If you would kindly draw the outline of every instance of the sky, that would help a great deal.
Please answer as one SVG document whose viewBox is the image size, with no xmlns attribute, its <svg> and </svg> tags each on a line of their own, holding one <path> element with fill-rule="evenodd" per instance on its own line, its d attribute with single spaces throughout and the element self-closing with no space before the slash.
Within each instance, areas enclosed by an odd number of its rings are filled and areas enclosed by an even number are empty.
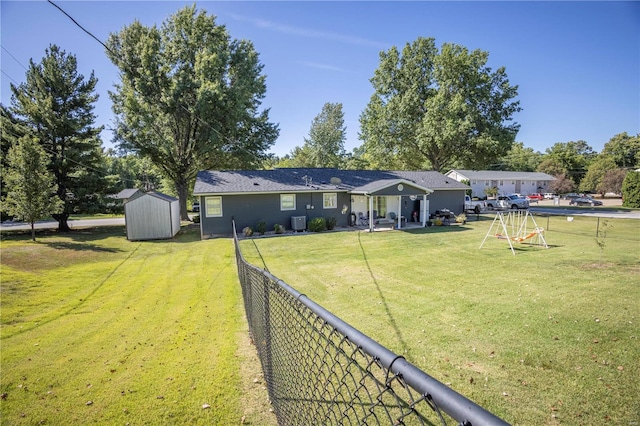
<svg viewBox="0 0 640 426">
<path fill-rule="evenodd" d="M 226 26 L 231 38 L 250 40 L 258 53 L 266 76 L 267 91 L 262 107 L 270 109 L 270 121 L 279 124 L 280 135 L 269 151 L 281 157 L 304 144 L 313 121 L 327 102 L 342 103 L 347 133 L 345 148 L 349 152 L 363 143 L 358 137 L 360 116 L 374 92 L 370 80 L 379 64 L 379 53 L 395 46 L 400 49 L 420 37 L 433 37 L 438 47 L 443 43 L 455 43 L 472 50 L 478 49 L 489 52 L 488 65 L 494 69 L 505 67 L 510 83 L 518 86 L 518 98 L 522 111 L 513 116 L 521 128 L 515 140 L 542 153 L 556 143 L 584 140 L 598 153 L 612 136 L 623 132 L 640 134 L 640 1 L 612 2 L 472 1 L 351 2 L 253 1 L 53 1 L 102 42 L 137 19 L 146 26 L 159 25 L 180 8 L 195 3 L 198 8 L 217 17 L 217 23 Z M 11 100 L 10 84 L 22 84 L 30 60 L 40 62 L 49 46 L 54 44 L 77 57 L 79 72 L 88 77 L 92 71 L 98 79 L 97 92 L 100 96 L 95 108 L 96 124 L 105 126 L 102 136 L 104 148 L 111 147 L 113 116 L 108 92 L 119 80 L 118 70 L 107 58 L 101 45 L 46 0 L 22 1 L 0 0 L 1 104 L 9 105 Z"/>
</svg>

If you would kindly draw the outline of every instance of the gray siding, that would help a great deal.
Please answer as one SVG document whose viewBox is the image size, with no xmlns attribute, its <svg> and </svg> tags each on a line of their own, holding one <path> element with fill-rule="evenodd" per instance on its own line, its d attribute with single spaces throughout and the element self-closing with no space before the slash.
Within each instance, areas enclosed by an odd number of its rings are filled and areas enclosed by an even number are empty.
<svg viewBox="0 0 640 426">
<path fill-rule="evenodd" d="M 430 203 L 429 209 L 431 214 L 435 213 L 436 210 L 448 209 L 452 212 L 456 214 L 462 213 L 464 210 L 464 202 L 465 190 L 439 190 L 428 196 Z"/>
<path fill-rule="evenodd" d="M 275 224 L 283 225 L 287 230 L 291 229 L 291 216 L 305 216 L 309 220 L 316 217 L 336 217 L 338 226 L 347 226 L 349 222 L 350 206 L 350 194 L 337 192 L 338 200 L 336 209 L 323 209 L 323 192 L 296 193 L 296 210 L 280 211 L 280 194 L 256 194 L 222 195 L 222 205 L 223 217 L 206 217 L 206 196 L 200 197 L 201 213 L 201 232 L 203 236 L 220 235 L 230 235 L 232 231 L 232 219 L 236 220 L 236 228 L 239 233 L 247 225 L 255 230 L 257 222 L 263 219 L 267 224 L 267 230 L 272 232 Z M 342 215 L 342 210 L 344 205 L 348 206 L 346 212 Z"/>
</svg>

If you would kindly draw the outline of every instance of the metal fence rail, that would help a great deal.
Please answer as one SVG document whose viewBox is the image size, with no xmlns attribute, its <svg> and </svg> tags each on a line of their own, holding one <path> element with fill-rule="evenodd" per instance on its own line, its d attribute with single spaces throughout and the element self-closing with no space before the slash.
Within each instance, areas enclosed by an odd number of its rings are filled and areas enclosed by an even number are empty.
<svg viewBox="0 0 640 426">
<path fill-rule="evenodd" d="M 246 262 L 240 250 L 234 225 L 234 240 L 239 278 L 250 332 L 260 358 L 271 403 L 280 425 L 431 425 L 435 424 L 482 425 L 506 425 L 507 423 L 425 373 L 413 365 L 355 329 L 271 274 Z"/>
</svg>

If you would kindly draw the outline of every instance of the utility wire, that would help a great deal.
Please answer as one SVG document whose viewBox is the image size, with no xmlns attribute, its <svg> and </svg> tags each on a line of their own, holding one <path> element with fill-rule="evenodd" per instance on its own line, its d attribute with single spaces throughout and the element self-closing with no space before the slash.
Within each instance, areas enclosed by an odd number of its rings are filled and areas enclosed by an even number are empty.
<svg viewBox="0 0 640 426">
<path fill-rule="evenodd" d="M 235 141 L 224 135 L 217 129 L 192 111 L 183 104 L 179 102 L 178 106 L 199 122 L 217 134 L 221 139 L 227 143 L 229 147 L 233 147 L 241 150 L 253 156 L 257 160 L 262 160 L 259 156 L 240 145 Z M 101 45 L 115 57 L 119 59 L 124 66 L 128 68 L 127 65 L 122 58 L 91 32 L 78 23 L 74 18 L 51 0 L 46 0 L 60 11 L 66 16 L 77 26 Z M 156 128 L 155 123 L 149 123 L 162 138 L 162 132 Z M 141 95 L 133 85 L 132 89 L 136 92 Z M 136 73 L 135 74 L 139 77 L 144 78 L 144 77 Z"/>
<path fill-rule="evenodd" d="M 10 52 L 3 46 L 0 45 L 5 52 L 12 58 L 13 58 L 15 62 L 19 64 L 25 71 L 28 71 L 27 67 L 26 67 Z"/>
</svg>

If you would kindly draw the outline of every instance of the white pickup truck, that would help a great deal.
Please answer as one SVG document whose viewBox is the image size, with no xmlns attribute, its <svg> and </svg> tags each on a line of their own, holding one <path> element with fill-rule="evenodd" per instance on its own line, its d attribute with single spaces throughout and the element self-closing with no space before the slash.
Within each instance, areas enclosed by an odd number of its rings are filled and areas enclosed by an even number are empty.
<svg viewBox="0 0 640 426">
<path fill-rule="evenodd" d="M 479 213 L 487 208 L 485 201 L 473 201 L 470 196 L 466 195 L 465 198 L 465 203 L 464 208 L 465 212 L 469 211 L 473 211 L 474 213 L 479 214 Z"/>
<path fill-rule="evenodd" d="M 502 196 L 498 196 L 497 199 L 489 199 L 485 201 L 487 208 L 492 209 L 529 209 L 529 200 L 516 194 L 512 194 L 510 195 Z"/>
</svg>

